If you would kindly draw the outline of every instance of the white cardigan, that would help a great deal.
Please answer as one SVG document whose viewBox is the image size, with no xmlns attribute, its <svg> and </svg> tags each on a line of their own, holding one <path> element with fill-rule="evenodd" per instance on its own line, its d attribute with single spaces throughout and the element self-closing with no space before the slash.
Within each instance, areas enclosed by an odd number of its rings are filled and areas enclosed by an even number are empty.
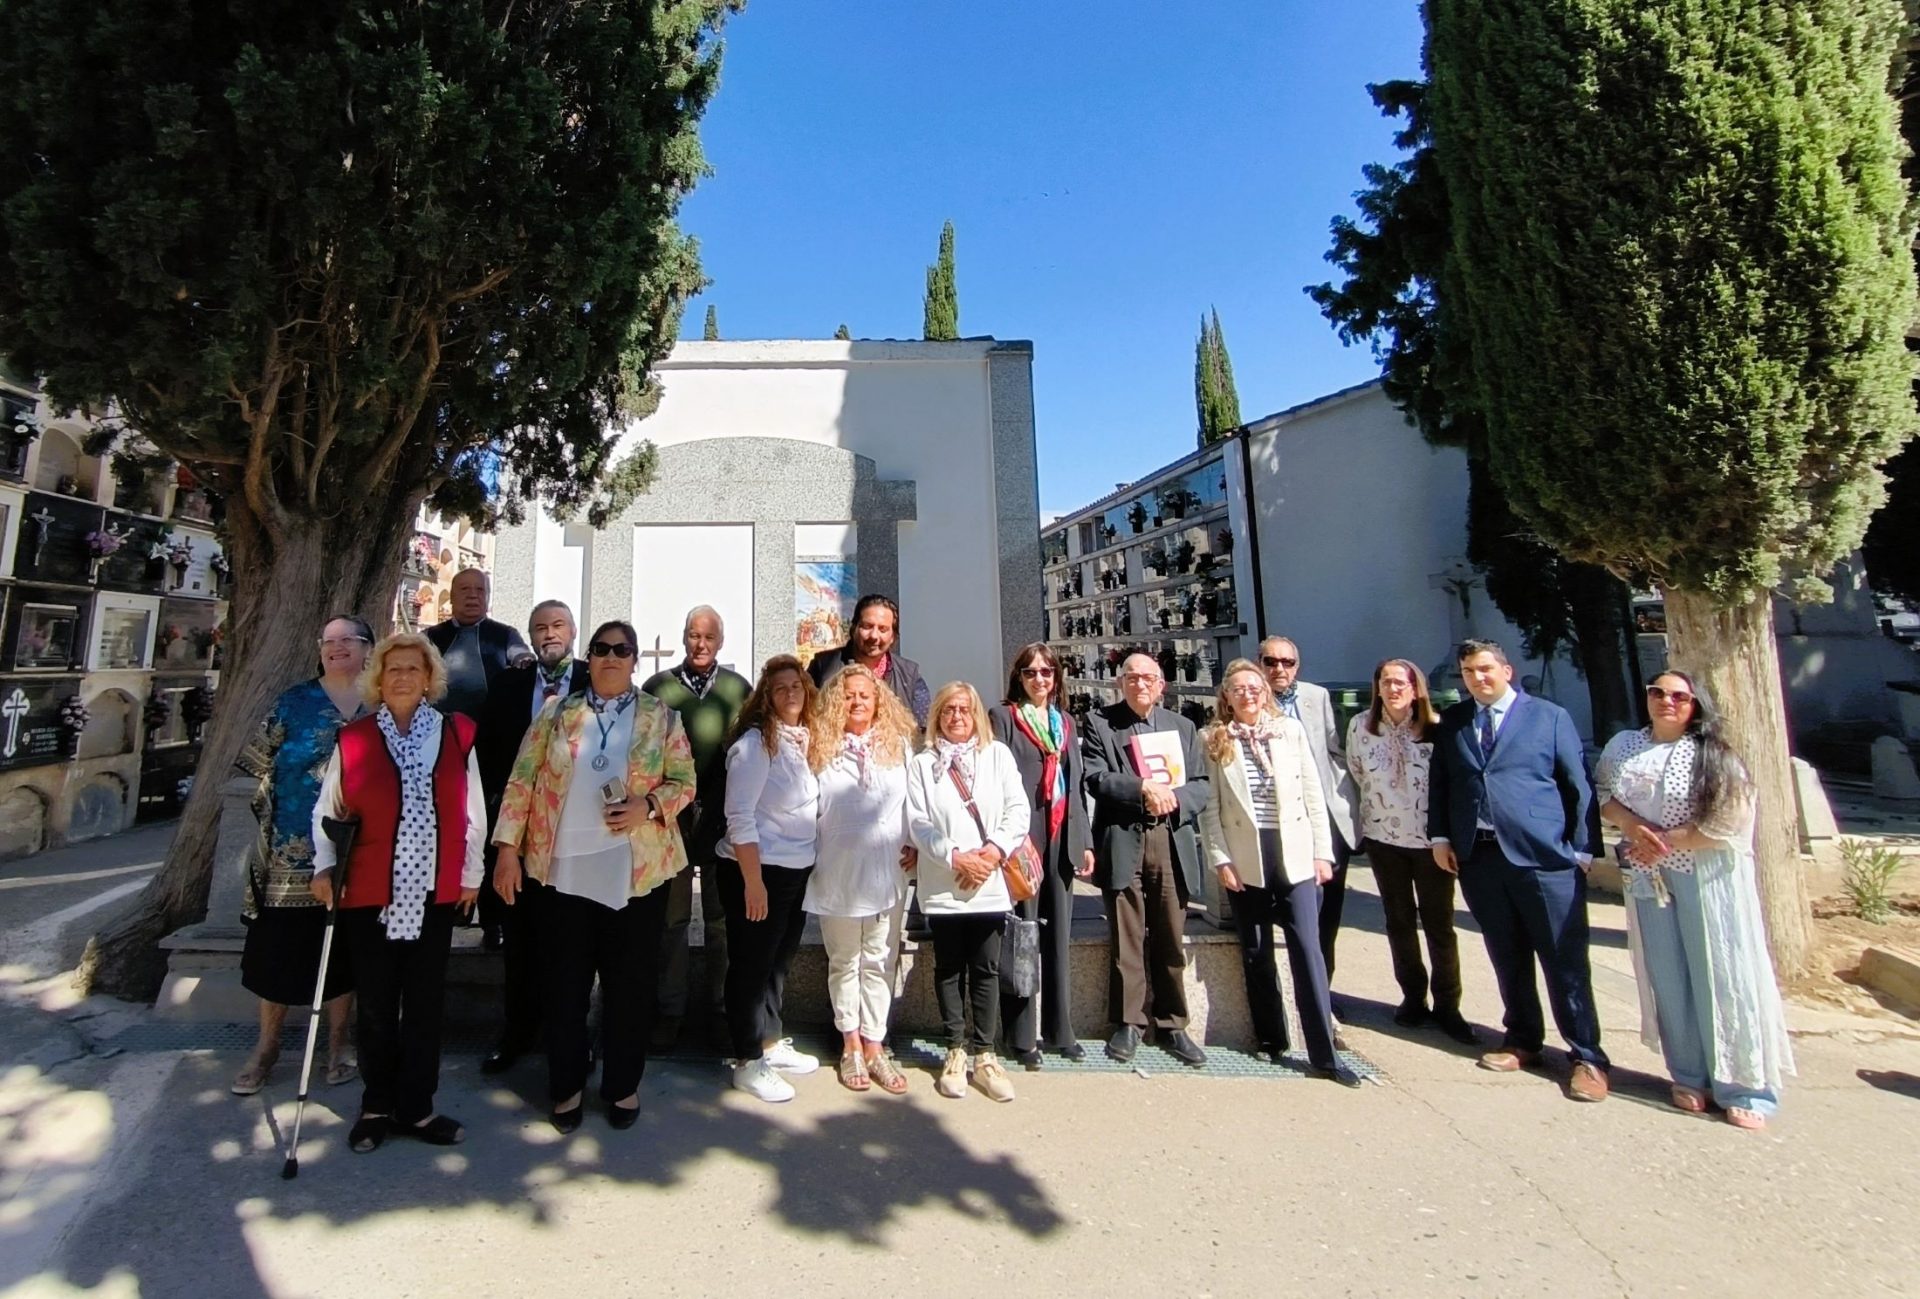
<svg viewBox="0 0 1920 1299">
<path fill-rule="evenodd" d="M 1330 825 L 1322 787 L 1307 734 L 1300 721 L 1282 716 L 1280 736 L 1268 742 L 1269 761 L 1275 778 L 1281 860 L 1277 866 L 1287 886 L 1315 879 L 1314 860 L 1333 860 Z M 1208 861 L 1214 869 L 1231 864 L 1243 885 L 1270 888 L 1278 882 L 1267 878 L 1248 779 L 1236 744 L 1230 751 L 1234 760 L 1222 765 L 1209 756 L 1206 760 L 1213 796 L 1202 808 L 1199 820 Z"/>
<path fill-rule="evenodd" d="M 908 764 L 907 817 L 910 834 L 919 854 L 916 875 L 920 908 L 929 915 L 1005 912 L 1012 906 L 1002 870 L 995 870 L 978 889 L 963 889 L 951 866 L 954 854 L 983 847 L 980 831 L 950 777 L 933 780 L 934 754 L 922 751 Z M 995 739 L 976 752 L 972 785 L 975 806 L 988 830 L 988 840 L 1010 857 L 1030 831 L 1030 808 L 1012 751 Z"/>
</svg>

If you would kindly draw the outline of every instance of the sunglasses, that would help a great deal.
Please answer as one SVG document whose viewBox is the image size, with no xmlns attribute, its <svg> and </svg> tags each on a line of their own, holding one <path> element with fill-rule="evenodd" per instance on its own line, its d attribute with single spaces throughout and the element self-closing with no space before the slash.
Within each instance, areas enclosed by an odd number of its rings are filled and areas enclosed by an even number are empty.
<svg viewBox="0 0 1920 1299">
<path fill-rule="evenodd" d="M 636 651 L 632 645 L 624 643 L 614 644 L 595 640 L 589 647 L 589 655 L 593 658 L 602 658 L 611 657 L 622 660 L 634 657 Z"/>
<path fill-rule="evenodd" d="M 1050 679 L 1056 675 L 1054 669 L 1049 667 L 1031 667 L 1021 669 L 1019 675 L 1023 678 L 1031 679 L 1038 678 L 1046 678 Z"/>
<path fill-rule="evenodd" d="M 1298 659 L 1294 657 L 1263 655 L 1261 659 L 1262 664 L 1268 668 L 1282 667 L 1287 668 L 1297 667 Z"/>
<path fill-rule="evenodd" d="M 1646 693 L 1649 698 L 1656 701 L 1669 701 L 1677 707 L 1687 705 L 1693 702 L 1694 696 L 1689 692 L 1682 690 L 1669 690 L 1655 685 L 1651 685 L 1646 688 Z"/>
</svg>

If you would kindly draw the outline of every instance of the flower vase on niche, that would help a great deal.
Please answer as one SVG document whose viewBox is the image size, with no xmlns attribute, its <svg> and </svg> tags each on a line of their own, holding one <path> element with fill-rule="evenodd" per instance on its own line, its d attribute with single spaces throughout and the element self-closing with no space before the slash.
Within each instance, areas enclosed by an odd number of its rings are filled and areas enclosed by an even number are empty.
<svg viewBox="0 0 1920 1299">
<path fill-rule="evenodd" d="M 59 712 L 59 722 L 65 734 L 66 751 L 69 758 L 77 757 L 81 739 L 90 721 L 90 712 L 82 698 L 76 694 L 64 701 Z"/>
<path fill-rule="evenodd" d="M 84 539 L 89 559 L 89 583 L 98 582 L 99 570 L 104 560 L 118 551 L 124 543 L 127 534 L 109 526 L 104 529 L 89 531 Z"/>
<path fill-rule="evenodd" d="M 167 548 L 168 562 L 175 574 L 174 590 L 181 589 L 185 584 L 187 570 L 191 564 L 193 556 L 193 548 L 191 542 L 183 538 L 169 544 Z"/>
<path fill-rule="evenodd" d="M 224 550 L 214 551 L 209 560 L 209 569 L 220 587 L 225 586 L 231 576 L 231 564 Z"/>
</svg>

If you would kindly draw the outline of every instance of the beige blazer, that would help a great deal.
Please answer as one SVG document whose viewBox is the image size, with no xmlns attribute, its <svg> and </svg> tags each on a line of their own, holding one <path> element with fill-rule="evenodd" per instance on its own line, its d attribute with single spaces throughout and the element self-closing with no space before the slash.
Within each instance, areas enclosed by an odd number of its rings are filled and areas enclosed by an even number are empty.
<svg viewBox="0 0 1920 1299">
<path fill-rule="evenodd" d="M 1331 832 L 1324 795 L 1307 733 L 1297 720 L 1281 717 L 1281 735 L 1269 742 L 1270 762 L 1275 775 L 1282 861 L 1277 863 L 1286 884 L 1299 884 L 1315 878 L 1313 861 L 1333 859 Z M 1235 745 L 1230 762 L 1221 765 L 1209 755 L 1206 760 L 1215 795 L 1202 809 L 1199 820 L 1208 862 L 1214 869 L 1230 864 L 1245 886 L 1270 887 L 1262 857 L 1248 777 Z"/>
</svg>

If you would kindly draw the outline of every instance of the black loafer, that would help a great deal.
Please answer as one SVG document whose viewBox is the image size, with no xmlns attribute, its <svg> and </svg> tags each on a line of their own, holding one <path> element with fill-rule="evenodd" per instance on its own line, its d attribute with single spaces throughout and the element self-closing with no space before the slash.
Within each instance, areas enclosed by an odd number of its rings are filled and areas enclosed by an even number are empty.
<svg viewBox="0 0 1920 1299">
<path fill-rule="evenodd" d="M 1450 1014 L 1435 1013 L 1432 1020 L 1440 1030 L 1453 1040 L 1464 1045 L 1479 1045 L 1479 1037 L 1475 1030 L 1461 1014 L 1454 1012 Z"/>
<path fill-rule="evenodd" d="M 614 1129 L 623 1131 L 632 1128 L 637 1121 L 641 1107 L 637 1104 L 630 1109 L 615 1104 L 609 1107 L 608 1116 L 609 1125 Z"/>
<path fill-rule="evenodd" d="M 1037 1047 L 1015 1052 L 1014 1057 L 1015 1061 L 1028 1071 L 1039 1071 L 1043 1066 L 1043 1056 L 1041 1051 Z"/>
<path fill-rule="evenodd" d="M 390 1131 L 391 1121 L 387 1116 L 363 1116 L 352 1125 L 348 1135 L 349 1148 L 355 1153 L 369 1153 L 379 1148 Z"/>
<path fill-rule="evenodd" d="M 481 1062 L 480 1069 L 483 1075 L 494 1076 L 507 1072 L 516 1064 L 521 1054 L 521 1049 L 503 1042 L 495 1047 Z"/>
<path fill-rule="evenodd" d="M 585 1107 L 583 1102 L 566 1111 L 550 1110 L 549 1121 L 556 1130 L 563 1135 L 572 1133 L 580 1127 L 584 1117 Z"/>
<path fill-rule="evenodd" d="M 1205 1066 L 1207 1059 L 1205 1052 L 1184 1030 L 1175 1029 L 1161 1036 L 1161 1044 L 1164 1049 L 1185 1065 L 1196 1068 Z"/>
<path fill-rule="evenodd" d="M 1123 1025 L 1106 1041 L 1105 1052 L 1109 1058 L 1122 1063 L 1132 1062 L 1142 1038 L 1142 1032 L 1139 1028 L 1129 1025 Z"/>
<path fill-rule="evenodd" d="M 1393 1021 L 1396 1025 L 1407 1028 L 1419 1027 L 1429 1019 L 1430 1012 L 1424 1003 L 1409 1001 L 1401 1004 L 1393 1013 Z"/>
<path fill-rule="evenodd" d="M 1356 1089 L 1363 1085 L 1363 1081 L 1357 1073 L 1343 1064 L 1336 1064 L 1332 1067 L 1310 1066 L 1308 1072 L 1310 1076 L 1333 1081 L 1344 1087 Z"/>
<path fill-rule="evenodd" d="M 1063 1059 L 1073 1063 L 1080 1063 L 1086 1060 L 1086 1051 L 1083 1045 L 1077 1041 L 1073 1041 L 1058 1050 Z"/>
</svg>

